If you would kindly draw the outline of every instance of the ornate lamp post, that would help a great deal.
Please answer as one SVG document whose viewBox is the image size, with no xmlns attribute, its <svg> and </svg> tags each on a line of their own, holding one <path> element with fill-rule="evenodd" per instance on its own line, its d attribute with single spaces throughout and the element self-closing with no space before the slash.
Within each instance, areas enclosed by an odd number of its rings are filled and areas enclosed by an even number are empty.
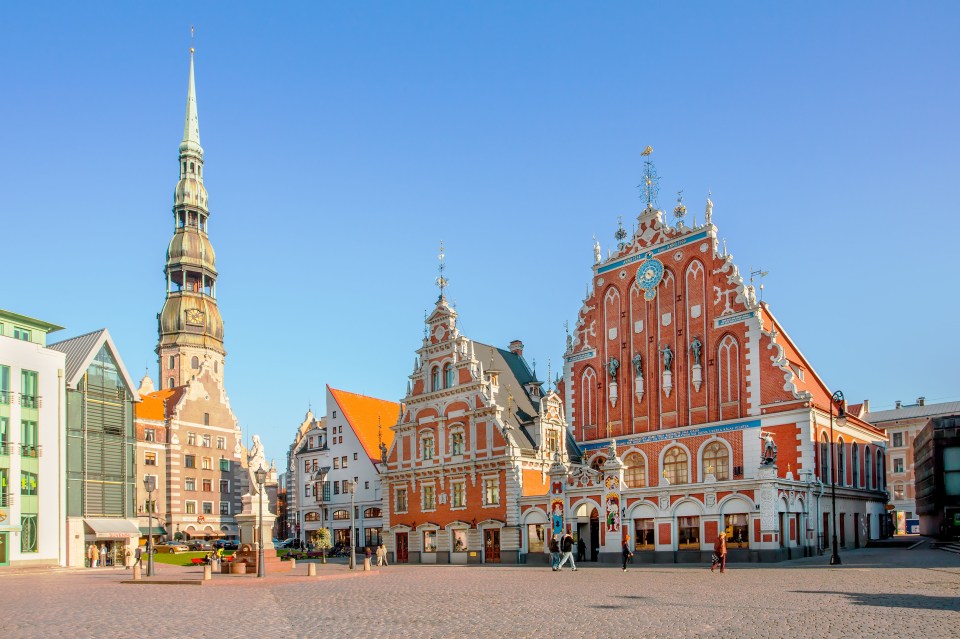
<svg viewBox="0 0 960 639">
<path fill-rule="evenodd" d="M 255 476 L 258 487 L 259 503 L 259 512 L 258 535 L 257 543 L 258 549 L 257 568 L 257 577 L 261 578 L 265 577 L 263 538 L 263 531 L 262 527 L 263 521 L 263 490 L 266 479 L 267 472 L 262 466 L 255 472 Z"/>
<path fill-rule="evenodd" d="M 148 495 L 148 528 L 147 551 L 148 556 L 147 571 L 147 576 L 151 578 L 154 574 L 154 560 L 153 537 L 152 523 L 153 503 L 152 494 L 156 487 L 156 476 L 149 475 L 144 478 L 144 487 Z"/>
<path fill-rule="evenodd" d="M 833 460 L 833 456 L 831 451 L 830 456 L 831 471 L 832 527 L 832 554 L 830 560 L 830 565 L 841 565 L 841 560 L 838 552 L 837 537 L 836 477 L 837 472 L 836 465 Z M 846 416 L 844 408 L 844 397 L 842 392 L 838 390 L 832 396 L 829 407 L 830 415 L 830 450 L 832 451 L 834 444 L 833 430 L 834 416 L 833 411 L 835 406 L 837 409 L 837 415 L 836 419 L 838 427 L 842 427 L 846 425 Z"/>
<path fill-rule="evenodd" d="M 356 483 L 348 480 L 348 485 L 351 496 L 351 508 L 350 512 L 351 516 L 350 537 L 350 544 L 349 567 L 351 570 L 355 568 L 355 550 L 354 546 L 355 530 L 355 521 L 354 517 L 355 511 L 355 497 Z"/>
</svg>

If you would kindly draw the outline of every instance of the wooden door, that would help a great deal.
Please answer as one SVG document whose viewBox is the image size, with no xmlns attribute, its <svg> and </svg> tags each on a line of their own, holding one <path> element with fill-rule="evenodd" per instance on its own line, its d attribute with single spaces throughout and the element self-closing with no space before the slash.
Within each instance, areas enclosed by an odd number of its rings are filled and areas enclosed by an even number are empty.
<svg viewBox="0 0 960 639">
<path fill-rule="evenodd" d="M 485 529 L 484 533 L 485 563 L 500 563 L 500 529 Z"/>
<path fill-rule="evenodd" d="M 408 533 L 396 533 L 395 538 L 396 543 L 395 546 L 395 563 L 408 563 Z"/>
</svg>

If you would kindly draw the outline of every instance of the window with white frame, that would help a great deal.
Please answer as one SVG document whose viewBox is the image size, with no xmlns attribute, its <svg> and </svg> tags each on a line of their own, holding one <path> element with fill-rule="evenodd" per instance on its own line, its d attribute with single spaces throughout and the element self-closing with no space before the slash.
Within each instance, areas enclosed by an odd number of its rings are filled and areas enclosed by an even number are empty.
<svg viewBox="0 0 960 639">
<path fill-rule="evenodd" d="M 663 459 L 664 475 L 669 484 L 686 484 L 688 480 L 688 457 L 686 452 L 678 446 L 672 446 L 665 454 Z"/>
<path fill-rule="evenodd" d="M 184 490 L 192 492 L 196 490 L 196 482 L 195 478 L 187 477 L 184 481 Z"/>
<path fill-rule="evenodd" d="M 185 514 L 197 514 L 197 501 L 185 501 Z"/>
<path fill-rule="evenodd" d="M 460 456 L 464 454 L 464 433 L 461 431 L 454 431 L 451 436 L 451 454 L 455 456 Z"/>
<path fill-rule="evenodd" d="M 894 457 L 893 460 L 893 471 L 896 473 L 903 473 L 905 468 L 904 458 L 900 457 Z"/>
<path fill-rule="evenodd" d="M 721 441 L 713 441 L 706 446 L 703 455 L 703 466 L 705 474 L 713 474 L 717 481 L 725 481 L 730 479 L 730 458 L 728 449 Z"/>
<path fill-rule="evenodd" d="M 226 448 L 226 438 L 222 436 L 218 436 L 217 439 L 217 448 L 222 450 Z"/>
<path fill-rule="evenodd" d="M 197 441 L 197 437 L 196 433 L 190 432 L 188 432 L 187 439 L 187 444 L 190 445 L 196 445 Z"/>
<path fill-rule="evenodd" d="M 454 482 L 451 482 L 451 508 L 465 508 L 466 490 L 464 481 L 458 481 Z"/>
<path fill-rule="evenodd" d="M 400 513 L 404 513 L 408 511 L 407 498 L 407 488 L 397 488 L 395 492 L 394 500 L 395 512 Z"/>
<path fill-rule="evenodd" d="M 896 432 L 892 434 L 892 447 L 901 447 L 904 445 L 903 432 Z"/>
<path fill-rule="evenodd" d="M 499 505 L 500 501 L 500 495 L 499 482 L 498 478 L 484 478 L 484 505 Z"/>
<path fill-rule="evenodd" d="M 219 504 L 219 509 L 220 515 L 231 515 L 230 508 L 230 503 L 226 501 L 220 501 Z"/>
<path fill-rule="evenodd" d="M 426 511 L 431 510 L 435 510 L 436 508 L 435 487 L 431 484 L 426 484 L 422 486 L 422 506 L 421 510 Z"/>
<path fill-rule="evenodd" d="M 149 466 L 157 466 L 157 452 L 144 452 L 144 465 Z"/>
<path fill-rule="evenodd" d="M 423 460 L 430 460 L 434 458 L 434 439 L 432 435 L 428 435 L 423 437 L 421 442 L 422 456 Z"/>
</svg>

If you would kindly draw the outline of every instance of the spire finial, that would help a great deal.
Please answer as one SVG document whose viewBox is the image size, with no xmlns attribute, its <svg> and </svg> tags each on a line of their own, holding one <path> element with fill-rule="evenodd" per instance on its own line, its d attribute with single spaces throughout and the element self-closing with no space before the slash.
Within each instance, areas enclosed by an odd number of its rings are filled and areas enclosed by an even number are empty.
<svg viewBox="0 0 960 639">
<path fill-rule="evenodd" d="M 547 376 L 548 390 L 550 390 L 552 382 L 552 363 L 550 358 L 548 358 L 548 372 Z"/>
<path fill-rule="evenodd" d="M 424 310 L 424 325 L 423 330 L 425 340 L 428 336 L 428 314 L 427 310 Z"/>
<path fill-rule="evenodd" d="M 195 50 L 193 46 L 193 42 L 195 35 L 195 30 L 194 25 L 191 25 L 190 28 L 191 46 L 189 50 L 190 50 L 191 56 L 195 51 Z"/>
<path fill-rule="evenodd" d="M 623 220 L 622 216 L 618 216 L 618 228 L 615 234 L 615 238 L 617 241 L 617 245 L 619 250 L 623 249 L 625 245 L 625 241 L 627 234 L 623 226 Z"/>
<path fill-rule="evenodd" d="M 677 206 L 673 209 L 673 214 L 677 221 L 682 223 L 682 221 L 685 215 L 687 210 L 685 206 L 682 201 L 682 197 L 683 191 L 680 189 L 677 193 Z"/>
<path fill-rule="evenodd" d="M 190 62 L 184 134 L 181 146 L 181 151 L 190 150 L 202 152 L 200 145 L 199 124 L 196 95 L 195 83 L 194 60 L 194 48 L 190 47 Z M 193 35 L 193 27 L 191 27 L 191 38 Z"/>
<path fill-rule="evenodd" d="M 445 254 L 442 240 L 440 243 L 440 252 L 438 256 L 439 264 L 438 268 L 439 274 L 436 280 L 436 283 L 440 291 L 439 299 L 444 299 L 445 289 L 448 284 L 448 280 L 444 277 L 445 267 Z"/>
<path fill-rule="evenodd" d="M 643 192 L 641 196 L 645 201 L 648 208 L 655 207 L 657 202 L 658 185 L 659 179 L 652 161 L 651 157 L 653 149 L 649 144 L 641 154 L 644 158 L 644 170 L 643 181 L 639 186 Z"/>
</svg>

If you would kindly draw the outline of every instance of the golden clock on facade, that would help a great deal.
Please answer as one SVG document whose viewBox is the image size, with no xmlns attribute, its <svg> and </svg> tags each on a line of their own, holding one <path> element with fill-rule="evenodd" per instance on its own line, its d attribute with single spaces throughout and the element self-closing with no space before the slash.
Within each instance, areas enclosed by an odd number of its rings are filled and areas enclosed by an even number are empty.
<svg viewBox="0 0 960 639">
<path fill-rule="evenodd" d="M 204 311 L 197 309 L 189 309 L 185 311 L 185 317 L 187 325 L 193 325 L 202 326 L 204 322 Z"/>
</svg>

